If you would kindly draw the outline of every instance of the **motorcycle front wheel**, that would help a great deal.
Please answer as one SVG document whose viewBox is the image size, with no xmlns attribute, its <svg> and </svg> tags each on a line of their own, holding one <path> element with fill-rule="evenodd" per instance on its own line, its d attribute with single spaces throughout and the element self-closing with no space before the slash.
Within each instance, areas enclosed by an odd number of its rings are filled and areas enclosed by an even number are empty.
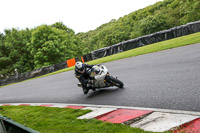
<svg viewBox="0 0 200 133">
<path fill-rule="evenodd" d="M 112 76 L 111 75 L 109 79 L 113 85 L 120 88 L 123 88 L 124 85 L 123 82 L 116 78 Z"/>
</svg>

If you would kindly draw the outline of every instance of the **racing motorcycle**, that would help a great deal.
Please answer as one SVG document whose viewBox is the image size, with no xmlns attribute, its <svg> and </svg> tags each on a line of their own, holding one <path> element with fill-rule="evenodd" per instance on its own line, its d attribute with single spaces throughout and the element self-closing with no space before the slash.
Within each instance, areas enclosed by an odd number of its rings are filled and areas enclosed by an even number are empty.
<svg viewBox="0 0 200 133">
<path fill-rule="evenodd" d="M 123 88 L 124 85 L 122 81 L 120 81 L 116 76 L 116 78 L 110 75 L 107 68 L 105 67 L 107 66 L 101 65 L 95 65 L 90 69 L 88 70 L 89 78 L 90 79 L 92 80 L 88 80 L 91 82 L 88 82 L 88 86 L 87 88 L 82 86 L 81 84 L 78 84 L 79 87 L 82 87 L 84 94 L 87 94 L 90 89 L 92 89 L 94 91 L 97 89 L 103 88 L 117 86 L 115 87 Z"/>
</svg>

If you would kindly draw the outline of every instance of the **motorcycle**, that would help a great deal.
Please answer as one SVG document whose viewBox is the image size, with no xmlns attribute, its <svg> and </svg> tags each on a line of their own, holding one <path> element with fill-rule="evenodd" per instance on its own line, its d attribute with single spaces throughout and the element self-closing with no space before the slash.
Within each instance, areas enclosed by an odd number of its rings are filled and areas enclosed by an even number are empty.
<svg viewBox="0 0 200 133">
<path fill-rule="evenodd" d="M 107 66 L 101 65 L 94 65 L 89 71 L 88 69 L 89 79 L 93 79 L 88 81 L 91 81 L 89 82 L 88 83 L 88 87 L 84 87 L 80 84 L 77 85 L 80 87 L 82 87 L 84 94 L 87 94 L 90 89 L 94 90 L 95 91 L 97 89 L 103 88 L 117 86 L 115 87 L 123 88 L 124 85 L 122 81 L 120 81 L 116 76 L 116 78 L 110 75 L 107 68 L 105 67 Z"/>
</svg>

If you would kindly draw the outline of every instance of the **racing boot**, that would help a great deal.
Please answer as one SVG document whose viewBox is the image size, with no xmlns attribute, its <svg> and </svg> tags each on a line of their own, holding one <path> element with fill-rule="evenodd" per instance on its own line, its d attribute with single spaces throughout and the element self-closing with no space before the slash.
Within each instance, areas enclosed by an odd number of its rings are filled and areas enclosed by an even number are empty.
<svg viewBox="0 0 200 133">
<path fill-rule="evenodd" d="M 90 88 L 94 91 L 96 91 L 96 89 L 94 88 Z"/>
<path fill-rule="evenodd" d="M 89 84 L 88 88 L 93 89 L 91 90 L 96 91 L 95 87 L 94 86 L 94 80 L 88 80 L 88 86 Z"/>
<path fill-rule="evenodd" d="M 88 88 L 83 86 L 83 88 L 82 86 L 84 94 L 86 94 L 90 91 L 89 90 Z"/>
</svg>

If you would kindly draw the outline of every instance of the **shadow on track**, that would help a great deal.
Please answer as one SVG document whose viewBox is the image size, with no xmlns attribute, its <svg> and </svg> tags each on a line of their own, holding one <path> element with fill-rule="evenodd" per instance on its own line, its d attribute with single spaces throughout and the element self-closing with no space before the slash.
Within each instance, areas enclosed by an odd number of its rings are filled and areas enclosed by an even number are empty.
<svg viewBox="0 0 200 133">
<path fill-rule="evenodd" d="M 102 95 L 106 96 L 104 95 L 109 95 L 115 93 L 122 93 L 118 91 L 122 90 L 126 88 L 105 88 L 103 89 L 97 89 L 96 91 L 90 92 L 89 91 L 89 96 L 88 94 L 87 98 L 99 97 L 98 96 Z"/>
</svg>

